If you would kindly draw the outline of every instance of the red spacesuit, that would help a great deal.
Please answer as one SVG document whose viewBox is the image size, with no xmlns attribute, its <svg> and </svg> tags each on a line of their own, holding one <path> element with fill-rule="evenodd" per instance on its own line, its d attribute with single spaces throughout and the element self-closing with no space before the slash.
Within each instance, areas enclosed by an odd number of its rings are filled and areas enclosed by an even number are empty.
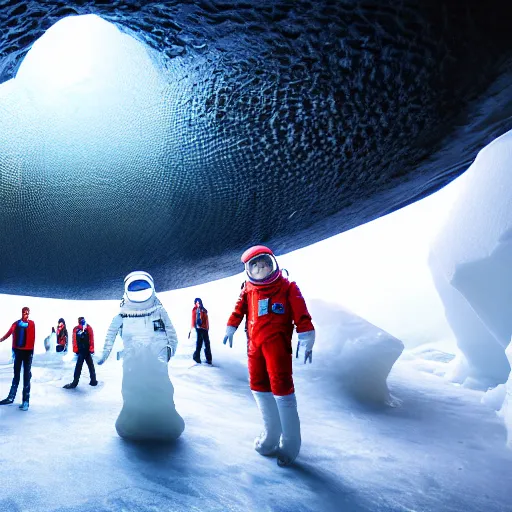
<svg viewBox="0 0 512 512">
<path fill-rule="evenodd" d="M 298 333 L 314 330 L 305 302 L 297 285 L 293 282 L 289 282 L 279 271 L 276 280 L 269 284 L 257 285 L 250 282 L 246 283 L 237 302 L 234 310 L 228 321 L 227 325 L 237 328 L 247 314 L 248 348 L 248 360 L 251 390 L 271 392 L 275 395 L 288 395 L 294 392 L 294 387 L 292 377 L 292 338 L 294 323 Z"/>
<path fill-rule="evenodd" d="M 231 347 L 234 333 L 246 315 L 247 319 L 248 351 L 248 363 L 250 387 L 262 414 L 265 426 L 265 432 L 255 440 L 255 449 L 263 455 L 278 454 L 278 464 L 281 466 L 290 464 L 297 456 L 300 448 L 300 424 L 298 416 L 292 376 L 292 333 L 295 325 L 299 338 L 299 344 L 306 348 L 306 357 L 310 360 L 315 337 L 315 331 L 303 297 L 297 285 L 284 277 L 271 250 L 264 246 L 256 246 L 245 251 L 241 258 L 245 266 L 249 281 L 245 285 L 228 321 L 224 343 L 229 340 Z"/>
</svg>

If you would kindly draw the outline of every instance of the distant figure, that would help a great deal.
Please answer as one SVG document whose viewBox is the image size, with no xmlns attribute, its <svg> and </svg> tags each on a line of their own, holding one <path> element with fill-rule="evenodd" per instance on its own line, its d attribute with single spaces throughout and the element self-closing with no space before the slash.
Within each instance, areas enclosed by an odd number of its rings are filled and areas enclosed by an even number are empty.
<svg viewBox="0 0 512 512">
<path fill-rule="evenodd" d="M 44 340 L 44 347 L 46 352 L 50 351 L 50 350 L 52 343 L 52 338 L 55 342 L 56 338 L 56 334 L 55 329 L 56 328 L 52 327 L 52 331 Z"/>
<path fill-rule="evenodd" d="M 62 352 L 66 353 L 68 349 L 68 333 L 64 319 L 60 318 L 58 321 L 57 332 L 57 339 L 56 352 L 60 353 Z"/>
<path fill-rule="evenodd" d="M 0 405 L 12 404 L 15 398 L 20 379 L 21 367 L 23 363 L 23 382 L 22 403 L 19 408 L 24 411 L 27 411 L 29 407 L 31 372 L 31 368 L 33 356 L 35 339 L 35 323 L 29 319 L 30 310 L 27 306 L 22 309 L 22 317 L 11 325 L 9 331 L 0 339 L 0 343 L 12 335 L 12 345 L 14 360 L 14 375 L 10 391 L 6 399 L 0 401 Z"/>
<path fill-rule="evenodd" d="M 192 310 L 191 329 L 195 329 L 197 334 L 196 341 L 196 349 L 193 355 L 193 359 L 196 363 L 201 364 L 201 352 L 203 343 L 204 341 L 204 349 L 207 364 L 212 364 L 212 356 L 208 331 L 209 327 L 208 312 L 204 307 L 201 299 L 197 297 L 194 301 L 194 307 Z"/>
<path fill-rule="evenodd" d="M 292 372 L 292 335 L 295 324 L 298 333 L 299 345 L 305 348 L 304 362 L 312 360 L 312 350 L 315 339 L 315 331 L 303 297 L 297 285 L 284 277 L 271 250 L 264 246 L 254 246 L 244 252 L 241 259 L 245 266 L 248 281 L 243 288 L 233 311 L 227 323 L 226 334 L 223 342 L 232 346 L 233 335 L 245 316 L 247 321 L 248 365 L 250 387 L 263 419 L 264 431 L 254 442 L 255 451 L 263 455 L 277 455 L 278 466 L 286 466 L 292 463 L 300 452 L 301 440 L 300 426 Z"/>
<path fill-rule="evenodd" d="M 111 353 L 117 334 L 121 336 L 124 345 L 122 386 L 123 406 L 115 425 L 120 437 L 135 441 L 174 441 L 182 434 L 185 425 L 183 420 L 176 410 L 173 399 L 174 389 L 169 377 L 168 364 L 171 357 L 175 354 L 178 342 L 176 333 L 168 314 L 155 294 L 153 278 L 146 272 L 136 271 L 126 276 L 124 282 L 124 295 L 120 305 L 119 313 L 114 317 L 107 332 L 102 356 L 98 363 L 103 364 Z"/>
<path fill-rule="evenodd" d="M 70 383 L 63 386 L 66 389 L 71 389 L 76 388 L 79 382 L 84 361 L 85 361 L 88 367 L 90 376 L 90 385 L 95 387 L 98 383 L 92 356 L 94 353 L 94 333 L 92 327 L 86 322 L 84 317 L 78 317 L 78 324 L 73 330 L 73 351 L 78 356 L 75 368 L 73 381 Z"/>
</svg>

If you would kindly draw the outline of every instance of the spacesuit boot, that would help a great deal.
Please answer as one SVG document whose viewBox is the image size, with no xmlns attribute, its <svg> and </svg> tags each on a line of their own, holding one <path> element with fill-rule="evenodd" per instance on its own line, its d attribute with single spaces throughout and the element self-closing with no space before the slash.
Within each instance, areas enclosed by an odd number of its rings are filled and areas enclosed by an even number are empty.
<svg viewBox="0 0 512 512">
<path fill-rule="evenodd" d="M 279 448 L 277 456 L 277 464 L 281 467 L 290 465 L 295 460 L 299 453 L 301 445 L 300 422 L 297 410 L 297 404 L 295 394 L 294 393 L 284 396 L 275 396 L 276 401 L 282 428 L 282 433 L 279 444 Z"/>
<path fill-rule="evenodd" d="M 278 410 L 274 396 L 271 392 L 264 392 L 252 391 L 254 397 L 262 416 L 264 426 L 264 430 L 254 441 L 254 448 L 259 453 L 266 456 L 275 454 L 277 452 L 281 433 L 281 424 Z"/>
</svg>

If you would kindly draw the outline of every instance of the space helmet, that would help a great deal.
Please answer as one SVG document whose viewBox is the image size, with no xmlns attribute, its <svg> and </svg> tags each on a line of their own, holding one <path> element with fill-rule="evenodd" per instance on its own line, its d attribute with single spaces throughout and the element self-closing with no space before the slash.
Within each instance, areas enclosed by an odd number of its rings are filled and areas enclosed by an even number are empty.
<svg viewBox="0 0 512 512">
<path fill-rule="evenodd" d="M 280 275 L 279 267 L 276 259 L 273 253 L 268 247 L 262 245 L 258 245 L 247 249 L 242 255 L 240 260 L 244 263 L 247 276 L 250 282 L 256 285 L 262 285 L 274 282 Z"/>
<path fill-rule="evenodd" d="M 128 300 L 135 303 L 141 303 L 150 299 L 153 295 L 155 291 L 153 278 L 149 273 L 142 271 L 134 271 L 127 275 L 124 280 L 125 295 Z"/>
</svg>

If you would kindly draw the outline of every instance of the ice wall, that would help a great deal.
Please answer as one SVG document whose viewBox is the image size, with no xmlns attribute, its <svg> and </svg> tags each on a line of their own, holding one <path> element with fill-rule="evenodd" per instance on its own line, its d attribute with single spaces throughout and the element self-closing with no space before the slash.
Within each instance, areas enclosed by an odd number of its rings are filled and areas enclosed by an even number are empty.
<svg viewBox="0 0 512 512">
<path fill-rule="evenodd" d="M 450 216 L 432 244 L 429 261 L 435 284 L 443 302 L 447 319 L 456 336 L 458 344 L 468 362 L 468 375 L 463 384 L 484 389 L 506 382 L 510 369 L 510 365 L 505 355 L 505 348 L 508 344 L 512 333 L 512 194 L 512 174 L 509 169 L 512 158 L 512 134 L 508 133 L 496 140 L 480 152 L 476 160 L 464 175 L 459 178 L 460 194 L 454 205 Z"/>
<path fill-rule="evenodd" d="M 485 390 L 505 380 L 509 369 L 503 353 L 503 347 L 498 343 L 485 324 L 479 317 L 465 298 L 457 289 L 452 286 L 446 278 L 435 255 L 431 254 L 429 261 L 436 287 L 443 301 L 447 320 L 457 340 L 458 346 L 462 352 L 462 356 L 458 359 L 463 368 L 454 369 L 452 377 L 448 379 L 472 388 Z"/>
</svg>

